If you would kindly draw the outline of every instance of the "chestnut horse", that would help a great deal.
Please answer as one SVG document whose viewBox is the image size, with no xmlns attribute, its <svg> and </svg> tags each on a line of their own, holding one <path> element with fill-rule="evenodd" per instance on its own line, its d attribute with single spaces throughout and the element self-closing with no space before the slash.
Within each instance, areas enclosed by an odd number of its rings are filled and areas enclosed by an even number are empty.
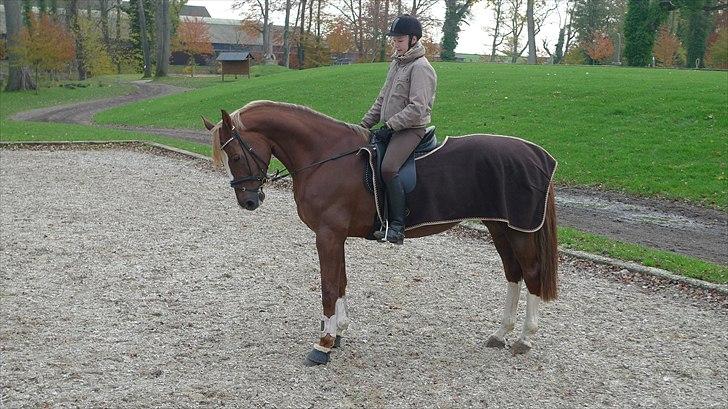
<svg viewBox="0 0 728 409">
<path fill-rule="evenodd" d="M 255 101 L 229 115 L 222 110 L 222 121 L 215 125 L 203 117 L 206 128 L 212 133 L 213 162 L 217 166 L 223 163 L 231 177 L 238 204 L 244 209 L 254 210 L 264 201 L 263 186 L 270 178 L 267 171 L 271 157 L 275 156 L 289 170 L 293 180 L 293 191 L 299 217 L 315 234 L 320 266 L 323 312 L 320 338 L 307 357 L 307 364 L 323 364 L 328 362 L 331 349 L 339 345 L 341 336 L 348 325 L 344 244 L 347 237 L 367 237 L 372 233 L 376 212 L 373 197 L 363 183 L 363 158 L 353 153 L 368 143 L 369 132 L 357 125 L 344 123 L 302 106 L 270 101 Z M 548 189 L 544 222 L 538 231 L 529 233 L 510 228 L 505 222 L 483 220 L 491 235 L 502 261 L 507 281 L 507 295 L 500 328 L 491 335 L 486 344 L 490 347 L 505 347 L 505 335 L 514 329 L 520 290 L 523 280 L 528 290 L 526 316 L 521 334 L 511 346 L 512 353 L 524 353 L 531 348 L 531 338 L 537 329 L 537 313 L 540 300 L 548 301 L 557 298 L 557 250 L 553 184 Z M 446 231 L 459 223 L 445 223 L 420 227 L 406 231 L 407 239 L 421 237 Z"/>
</svg>

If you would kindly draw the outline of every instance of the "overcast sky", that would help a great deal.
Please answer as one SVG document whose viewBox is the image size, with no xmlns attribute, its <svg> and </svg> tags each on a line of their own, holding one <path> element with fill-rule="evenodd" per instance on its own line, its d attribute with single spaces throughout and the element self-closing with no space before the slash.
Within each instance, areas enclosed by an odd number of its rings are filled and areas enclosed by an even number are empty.
<svg viewBox="0 0 728 409">
<path fill-rule="evenodd" d="M 492 11 L 486 10 L 484 2 L 479 2 L 473 7 L 470 25 L 462 25 L 456 52 L 466 53 L 489 54 L 492 40 L 486 32 L 484 27 L 488 28 L 492 26 Z M 234 0 L 189 0 L 186 4 L 205 6 L 213 18 L 222 18 L 241 19 L 241 11 L 230 8 Z M 552 50 L 558 34 L 558 17 L 557 13 L 553 13 L 547 20 L 548 24 L 542 29 L 542 33 L 537 36 L 537 45 L 541 49 L 542 39 L 547 39 Z M 441 2 L 434 13 L 436 18 L 444 19 L 444 2 Z M 283 24 L 283 15 L 278 18 L 274 17 L 274 24 Z M 435 36 L 438 43 L 441 38 L 442 33 L 438 30 Z M 550 5 L 554 1 L 549 1 Z"/>
</svg>

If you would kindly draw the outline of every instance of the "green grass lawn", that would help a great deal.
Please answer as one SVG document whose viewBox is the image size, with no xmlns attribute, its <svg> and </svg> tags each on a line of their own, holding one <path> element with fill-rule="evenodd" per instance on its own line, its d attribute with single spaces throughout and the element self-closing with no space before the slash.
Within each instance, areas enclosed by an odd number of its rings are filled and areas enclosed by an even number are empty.
<svg viewBox="0 0 728 409">
<path fill-rule="evenodd" d="M 473 133 L 490 133 L 518 136 L 542 145 L 559 160 L 558 183 L 595 186 L 647 196 L 658 196 L 695 202 L 728 210 L 728 185 L 725 156 L 728 139 L 728 72 L 591 67 L 437 63 L 438 91 L 433 116 L 440 137 Z M 98 114 L 97 120 L 104 123 L 123 123 L 183 128 L 201 128 L 199 114 L 219 120 L 219 109 L 234 110 L 253 100 L 266 99 L 300 103 L 345 121 L 358 122 L 375 98 L 385 76 L 387 64 L 360 64 L 351 66 L 326 67 L 209 86 L 194 92 L 139 103 Z"/>
<path fill-rule="evenodd" d="M 68 89 L 56 86 L 50 87 L 41 87 L 36 95 L 34 91 L 18 92 L 0 92 L 0 141 L 55 141 L 62 140 L 66 141 L 101 140 L 146 140 L 174 146 L 202 154 L 210 155 L 210 150 L 207 145 L 136 132 L 101 128 L 94 126 L 38 122 L 24 122 L 10 121 L 9 117 L 18 112 L 55 105 L 61 105 L 128 94 L 133 88 L 129 81 L 138 80 L 140 75 L 124 75 L 94 78 L 86 81 L 75 81 L 69 82 L 74 84 L 83 83 L 89 86 L 72 89 Z"/>
</svg>

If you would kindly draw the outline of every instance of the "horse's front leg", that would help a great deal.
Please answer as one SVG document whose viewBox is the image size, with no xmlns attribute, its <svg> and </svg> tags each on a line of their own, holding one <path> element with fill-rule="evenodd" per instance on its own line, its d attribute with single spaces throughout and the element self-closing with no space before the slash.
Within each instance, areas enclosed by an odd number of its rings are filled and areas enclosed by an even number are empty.
<svg viewBox="0 0 728 409">
<path fill-rule="evenodd" d="M 345 235 L 336 233 L 329 229 L 321 229 L 316 232 L 316 242 L 320 265 L 322 299 L 323 311 L 321 329 L 321 336 L 318 342 L 313 345 L 313 349 L 307 356 L 307 363 L 314 364 L 324 364 L 328 362 L 331 349 L 335 346 L 336 337 L 339 330 L 339 320 L 337 313 L 342 313 L 342 324 L 346 324 L 343 319 L 346 315 L 345 308 L 345 300 L 339 301 L 340 295 L 340 284 L 344 262 L 344 247 Z"/>
<path fill-rule="evenodd" d="M 347 282 L 345 262 L 345 257 L 343 254 L 343 245 L 342 247 L 342 258 L 339 273 L 339 292 L 335 307 L 335 313 L 337 320 L 337 329 L 334 347 L 340 347 L 343 336 L 349 325 L 350 321 L 348 315 L 348 305 L 346 295 L 346 288 Z"/>
</svg>

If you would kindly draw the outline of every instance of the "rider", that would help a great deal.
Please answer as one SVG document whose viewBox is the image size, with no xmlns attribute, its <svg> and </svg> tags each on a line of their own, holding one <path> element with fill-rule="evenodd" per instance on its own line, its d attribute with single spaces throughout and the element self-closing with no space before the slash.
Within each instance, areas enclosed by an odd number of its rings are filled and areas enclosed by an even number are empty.
<svg viewBox="0 0 728 409">
<path fill-rule="evenodd" d="M 388 35 L 393 37 L 395 52 L 384 85 L 374 103 L 361 121 L 361 126 L 370 129 L 381 121 L 385 124 L 377 132 L 391 133 L 391 140 L 386 151 L 381 167 L 382 176 L 387 190 L 389 224 L 386 235 L 386 240 L 396 244 L 402 244 L 404 239 L 405 205 L 405 192 L 398 171 L 425 135 L 425 127 L 431 122 L 431 112 L 435 96 L 437 76 L 434 70 L 425 56 L 425 49 L 419 40 L 422 36 L 422 26 L 416 17 L 405 14 L 398 17 L 392 22 Z M 383 240 L 384 233 L 376 232 L 375 237 Z"/>
</svg>

